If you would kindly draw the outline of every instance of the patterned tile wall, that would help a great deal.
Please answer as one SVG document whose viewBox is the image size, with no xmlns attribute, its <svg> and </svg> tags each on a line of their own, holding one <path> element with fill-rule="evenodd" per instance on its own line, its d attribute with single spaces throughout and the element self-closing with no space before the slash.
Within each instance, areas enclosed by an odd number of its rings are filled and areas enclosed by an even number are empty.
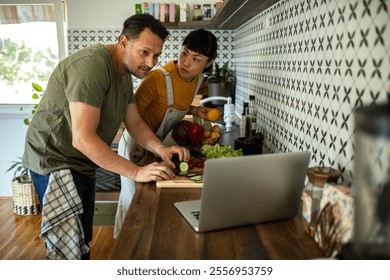
<svg viewBox="0 0 390 280">
<path fill-rule="evenodd" d="M 70 54 L 87 46 L 99 43 L 106 44 L 111 43 L 115 43 L 120 34 L 121 30 L 84 30 L 75 29 L 71 30 L 68 30 L 68 53 Z M 179 50 L 180 50 L 182 42 L 190 30 L 182 29 L 169 29 L 170 35 L 164 45 L 163 55 L 161 56 L 157 65 L 158 66 L 166 64 L 169 60 L 177 59 Z M 218 56 L 215 62 L 220 66 L 229 61 L 231 67 L 233 67 L 232 61 L 233 57 L 233 36 L 234 32 L 231 30 L 209 30 L 218 38 Z M 138 86 L 141 80 L 134 77 L 133 81 L 134 89 Z"/>
<path fill-rule="evenodd" d="M 284 152 L 300 150 L 309 150 L 312 154 L 310 166 L 320 165 L 334 167 L 342 172 L 344 183 L 349 184 L 353 181 L 354 158 L 354 123 L 353 108 L 365 105 L 376 104 L 390 100 L 390 27 L 389 0 L 282 0 L 235 30 L 233 54 L 237 77 L 236 100 L 237 111 L 241 113 L 242 103 L 253 93 L 256 97 L 256 105 L 258 112 L 258 129 L 265 134 L 265 145 L 271 152 Z"/>
<path fill-rule="evenodd" d="M 350 184 L 353 178 L 354 160 L 354 125 L 353 112 L 354 108 L 390 100 L 390 27 L 389 0 L 282 0 L 233 31 L 229 30 L 210 30 L 217 36 L 219 43 L 219 54 L 216 62 L 220 65 L 228 61 L 237 74 L 236 101 L 236 113 L 241 114 L 243 102 L 253 93 L 256 97 L 256 105 L 258 112 L 258 129 L 265 134 L 265 147 L 272 152 L 285 152 L 299 150 L 309 150 L 312 154 L 310 166 L 322 165 L 334 167 L 342 172 L 344 182 Z M 68 30 L 68 42 L 69 54 L 90 44 L 115 42 L 121 30 L 76 30 Z M 160 58 L 159 66 L 177 57 L 178 48 L 189 30 L 172 29 L 170 38 L 165 44 L 164 55 Z M 140 79 L 133 78 L 134 86 L 138 86 Z"/>
</svg>

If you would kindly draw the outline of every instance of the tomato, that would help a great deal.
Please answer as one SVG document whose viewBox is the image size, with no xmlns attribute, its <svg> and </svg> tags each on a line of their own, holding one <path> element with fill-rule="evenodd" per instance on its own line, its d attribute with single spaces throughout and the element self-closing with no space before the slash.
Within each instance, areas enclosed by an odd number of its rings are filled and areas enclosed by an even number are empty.
<svg viewBox="0 0 390 280">
<path fill-rule="evenodd" d="M 189 167 L 189 169 L 193 169 L 195 166 L 194 162 L 194 158 L 192 157 L 190 157 L 188 161 Z"/>
<path fill-rule="evenodd" d="M 204 168 L 204 160 L 200 160 L 199 164 L 198 162 L 198 167 L 200 168 Z"/>
<path fill-rule="evenodd" d="M 195 156 L 191 156 L 188 161 L 189 168 L 190 170 L 194 168 L 204 168 L 205 158 L 200 158 Z"/>
<path fill-rule="evenodd" d="M 192 123 L 189 125 L 188 132 L 188 138 L 192 141 L 200 141 L 203 139 L 204 131 L 204 127 L 201 125 L 197 123 Z"/>
</svg>

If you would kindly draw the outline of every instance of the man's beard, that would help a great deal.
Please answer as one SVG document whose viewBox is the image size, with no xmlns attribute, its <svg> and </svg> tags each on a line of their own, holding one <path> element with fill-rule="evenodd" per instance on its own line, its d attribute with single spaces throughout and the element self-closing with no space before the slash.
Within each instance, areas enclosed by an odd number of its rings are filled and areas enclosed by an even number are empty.
<svg viewBox="0 0 390 280">
<path fill-rule="evenodd" d="M 142 79 L 146 77 L 147 75 L 151 70 L 151 68 L 147 66 L 142 66 L 138 67 L 135 71 L 131 69 L 131 68 L 127 66 L 129 65 L 125 65 L 125 68 L 128 74 L 131 74 L 136 77 L 140 79 Z"/>
</svg>

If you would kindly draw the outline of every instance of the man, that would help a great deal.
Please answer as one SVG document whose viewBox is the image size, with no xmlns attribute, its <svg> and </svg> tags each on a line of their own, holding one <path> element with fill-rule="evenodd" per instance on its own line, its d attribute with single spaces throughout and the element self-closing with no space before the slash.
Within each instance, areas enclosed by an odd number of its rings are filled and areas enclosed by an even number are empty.
<svg viewBox="0 0 390 280">
<path fill-rule="evenodd" d="M 89 243 L 92 238 L 92 226 L 94 210 L 95 184 L 96 170 L 98 166 L 139 182 L 144 182 L 171 179 L 174 175 L 170 168 L 157 162 L 144 166 L 138 166 L 115 153 L 110 146 L 122 122 L 135 140 L 144 148 L 159 156 L 173 168 L 172 154 L 177 154 L 181 160 L 189 159 L 189 151 L 176 146 L 165 147 L 145 122 L 140 117 L 134 99 L 131 74 L 143 79 L 156 64 L 162 51 L 164 41 L 169 34 L 165 27 L 150 15 L 133 15 L 124 22 L 123 29 L 117 43 L 105 46 L 100 44 L 83 49 L 73 54 L 59 63 L 49 80 L 47 87 L 27 132 L 23 163 L 30 171 L 34 185 L 43 207 L 41 236 L 45 241 L 48 259 L 89 259 Z"/>
</svg>

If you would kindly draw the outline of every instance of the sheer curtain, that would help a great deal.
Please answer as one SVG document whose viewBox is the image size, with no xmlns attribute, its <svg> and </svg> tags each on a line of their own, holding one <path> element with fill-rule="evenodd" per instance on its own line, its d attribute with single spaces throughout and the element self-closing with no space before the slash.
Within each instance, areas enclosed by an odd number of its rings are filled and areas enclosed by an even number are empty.
<svg viewBox="0 0 390 280">
<path fill-rule="evenodd" d="M 56 21 L 54 7 L 53 5 L 24 5 L 4 6 L 0 5 L 0 24 L 15 24 L 27 22 L 48 22 L 46 21 L 54 22 Z"/>
</svg>

